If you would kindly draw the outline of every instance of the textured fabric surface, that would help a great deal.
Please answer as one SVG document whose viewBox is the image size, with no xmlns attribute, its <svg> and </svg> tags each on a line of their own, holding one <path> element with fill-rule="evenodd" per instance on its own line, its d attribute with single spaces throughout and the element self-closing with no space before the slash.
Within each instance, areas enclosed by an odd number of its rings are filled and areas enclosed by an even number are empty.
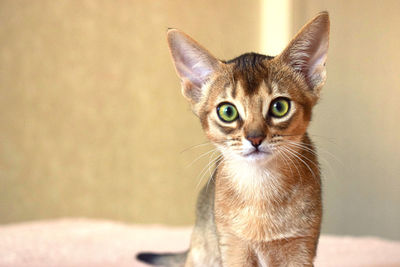
<svg viewBox="0 0 400 267">
<path fill-rule="evenodd" d="M 137 262 L 134 257 L 138 251 L 180 251 L 186 249 L 188 245 L 191 231 L 191 227 L 174 228 L 154 225 L 150 226 L 134 225 L 128 225 L 114 222 L 79 219 L 60 220 L 36 222 L 0 226 L 0 266 L 83 266 L 87 267 L 102 266 L 147 266 Z M 400 242 L 389 241 L 370 237 L 357 238 L 353 237 L 321 236 L 316 264 L 318 266 L 400 266 Z"/>
</svg>

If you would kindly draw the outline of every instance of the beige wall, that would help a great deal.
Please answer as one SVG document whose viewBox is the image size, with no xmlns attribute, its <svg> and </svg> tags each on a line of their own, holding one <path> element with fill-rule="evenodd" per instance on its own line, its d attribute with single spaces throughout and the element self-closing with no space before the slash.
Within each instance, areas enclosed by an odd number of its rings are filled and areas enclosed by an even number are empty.
<svg viewBox="0 0 400 267">
<path fill-rule="evenodd" d="M 298 27 L 320 10 L 329 10 L 331 17 L 331 39 L 328 60 L 328 81 L 323 90 L 322 100 L 315 110 L 312 126 L 310 130 L 320 147 L 320 155 L 331 164 L 324 163 L 324 190 L 325 210 L 323 230 L 330 233 L 376 235 L 400 240 L 400 126 L 399 122 L 400 108 L 400 17 L 398 13 L 400 9 L 400 0 L 382 1 L 331 0 L 327 1 L 315 0 L 296 0 L 294 7 L 294 28 Z"/>
<path fill-rule="evenodd" d="M 179 81 L 170 62 L 165 36 L 167 27 L 176 27 L 188 32 L 221 58 L 228 58 L 259 47 L 259 1 L 204 0 L 178 1 L 27 1 L 2 0 L 0 7 L 0 223 L 5 223 L 57 217 L 76 216 L 106 218 L 138 223 L 157 223 L 184 224 L 193 222 L 195 200 L 197 193 L 198 174 L 208 160 L 204 160 L 187 166 L 206 149 L 197 148 L 181 153 L 184 149 L 205 141 L 198 122 L 180 93 Z"/>
<path fill-rule="evenodd" d="M 171 64 L 165 40 L 166 27 L 178 27 L 189 33 L 218 56 L 226 59 L 248 51 L 261 50 L 260 1 L 199 1 L 27 1 L 2 0 L 0 7 L 0 223 L 71 216 L 105 218 L 137 223 L 189 224 L 193 222 L 194 204 L 198 190 L 199 174 L 208 161 L 207 156 L 191 165 L 192 161 L 212 147 L 208 146 L 183 150 L 205 141 L 199 125 L 180 93 L 179 83 Z M 399 65 L 400 21 L 397 13 L 400 8 L 399 1 L 293 0 L 293 31 L 322 9 L 330 10 L 332 22 L 332 35 L 328 66 L 328 80 L 310 130 L 314 140 L 318 143 L 323 160 L 325 213 L 323 231 L 329 233 L 375 235 L 400 239 L 400 164 L 400 151 L 398 115 L 400 95 Z"/>
</svg>

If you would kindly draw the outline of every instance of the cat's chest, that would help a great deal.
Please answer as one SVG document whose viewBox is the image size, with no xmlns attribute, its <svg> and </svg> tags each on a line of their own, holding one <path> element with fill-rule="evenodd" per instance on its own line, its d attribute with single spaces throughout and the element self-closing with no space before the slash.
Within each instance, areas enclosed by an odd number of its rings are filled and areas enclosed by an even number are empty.
<svg viewBox="0 0 400 267">
<path fill-rule="evenodd" d="M 250 201 L 238 202 L 237 200 L 224 198 L 226 199 L 224 201 L 216 200 L 215 205 L 215 216 L 217 227 L 222 227 L 226 231 L 230 232 L 243 239 L 260 242 L 270 241 L 276 239 L 287 238 L 295 235 L 297 231 L 293 225 L 293 212 L 290 212 L 291 207 L 279 207 L 279 206 L 266 201 L 265 202 L 259 201 Z"/>
<path fill-rule="evenodd" d="M 289 199 L 288 194 L 293 195 L 293 191 L 285 190 L 274 175 L 255 171 L 248 170 L 237 172 L 240 176 L 229 175 L 229 179 L 222 178 L 216 181 L 215 210 L 215 217 L 217 225 L 223 231 L 228 231 L 244 239 L 260 242 L 267 241 L 294 236 L 297 231 L 293 226 L 293 222 L 297 219 L 293 216 L 298 213 L 298 209 L 293 202 Z"/>
</svg>

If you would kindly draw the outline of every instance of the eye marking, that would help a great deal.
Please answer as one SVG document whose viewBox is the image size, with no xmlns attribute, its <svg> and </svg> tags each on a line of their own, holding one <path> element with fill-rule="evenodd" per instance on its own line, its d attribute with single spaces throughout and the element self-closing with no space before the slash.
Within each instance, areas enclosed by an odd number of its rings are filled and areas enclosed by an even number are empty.
<svg viewBox="0 0 400 267">
<path fill-rule="evenodd" d="M 290 101 L 288 98 L 282 97 L 278 97 L 271 102 L 269 110 L 269 115 L 276 118 L 281 118 L 288 114 L 288 113 L 290 109 Z"/>
<path fill-rule="evenodd" d="M 220 120 L 227 123 L 231 123 L 238 119 L 239 117 L 238 111 L 234 105 L 228 102 L 221 102 L 217 107 L 217 114 Z"/>
</svg>

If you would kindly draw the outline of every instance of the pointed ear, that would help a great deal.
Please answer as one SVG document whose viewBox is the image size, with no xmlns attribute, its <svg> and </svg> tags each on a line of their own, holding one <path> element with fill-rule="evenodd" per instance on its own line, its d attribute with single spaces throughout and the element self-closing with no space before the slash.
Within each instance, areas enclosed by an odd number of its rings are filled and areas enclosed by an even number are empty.
<svg viewBox="0 0 400 267">
<path fill-rule="evenodd" d="M 179 30 L 173 29 L 169 29 L 167 33 L 167 38 L 174 65 L 177 73 L 181 80 L 182 86 L 182 94 L 193 104 L 199 102 L 204 93 L 203 88 L 204 84 L 208 81 L 215 71 L 219 68 L 222 63 L 214 57 L 204 48 L 189 36 Z"/>
<path fill-rule="evenodd" d="M 329 42 L 329 31 L 330 25 L 328 12 L 321 12 L 301 29 L 289 44 L 285 50 L 280 55 L 281 59 L 304 77 L 309 87 L 314 93 L 318 94 L 326 79 L 326 69 L 325 65 L 326 61 Z"/>
</svg>

